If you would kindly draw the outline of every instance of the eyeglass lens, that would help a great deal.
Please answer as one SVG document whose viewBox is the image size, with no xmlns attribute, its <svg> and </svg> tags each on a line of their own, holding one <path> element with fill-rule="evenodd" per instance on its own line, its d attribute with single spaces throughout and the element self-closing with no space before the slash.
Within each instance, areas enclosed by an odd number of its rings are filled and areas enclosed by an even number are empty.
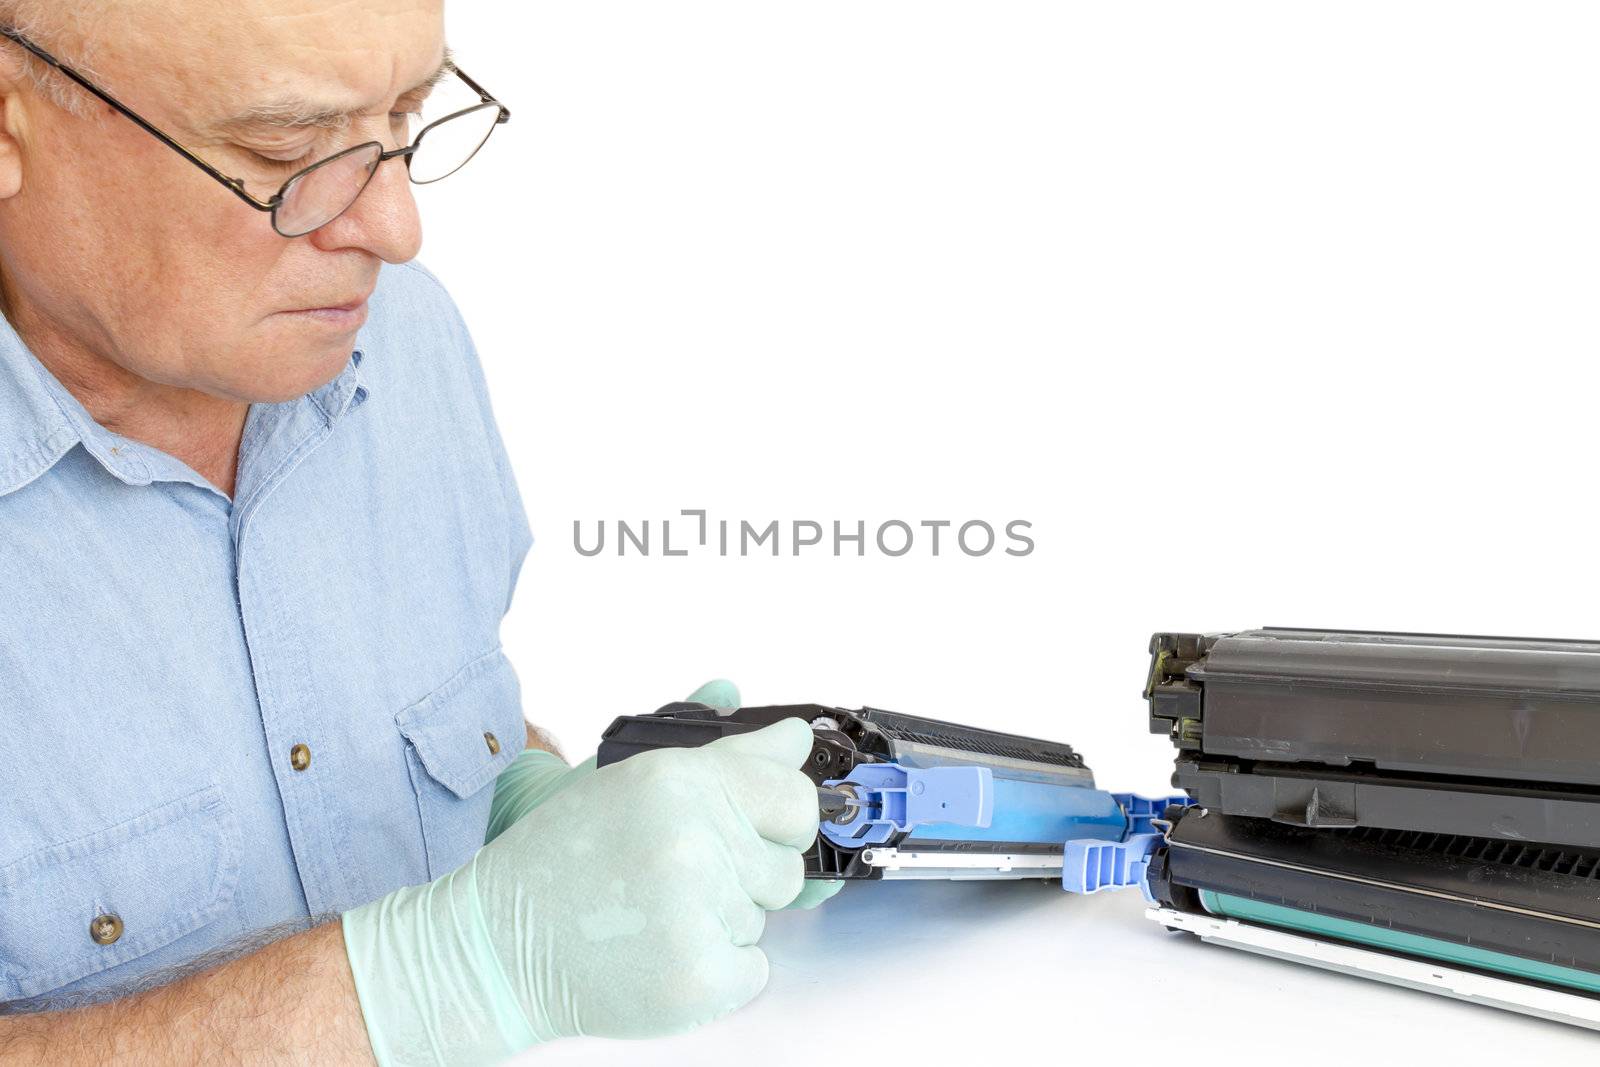
<svg viewBox="0 0 1600 1067">
<path fill-rule="evenodd" d="M 411 179 L 414 183 L 423 184 L 439 180 L 452 174 L 470 160 L 492 133 L 500 113 L 498 105 L 482 104 L 464 113 L 428 126 L 419 135 L 409 166 Z"/>
<path fill-rule="evenodd" d="M 302 236 L 332 221 L 352 205 L 373 177 L 383 148 L 376 144 L 358 146 L 318 164 L 290 181 L 274 214 L 274 227 L 286 237 Z M 487 103 L 430 124 L 418 135 L 408 166 L 411 181 L 420 184 L 437 181 L 459 170 L 481 147 L 492 132 L 499 115 L 499 106 Z"/>
</svg>

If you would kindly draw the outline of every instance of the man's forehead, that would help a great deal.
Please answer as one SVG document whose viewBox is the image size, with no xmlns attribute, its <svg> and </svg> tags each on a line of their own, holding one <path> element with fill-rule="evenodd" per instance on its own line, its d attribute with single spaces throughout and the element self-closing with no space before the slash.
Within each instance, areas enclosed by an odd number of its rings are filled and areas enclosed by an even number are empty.
<svg viewBox="0 0 1600 1067">
<path fill-rule="evenodd" d="M 258 128 L 343 128 L 353 116 L 386 105 L 396 98 L 425 95 L 454 72 L 454 57 L 450 48 L 445 45 L 421 75 L 404 78 L 398 86 L 362 93 L 336 77 L 319 79 L 286 75 L 274 79 L 278 84 L 273 88 L 245 94 L 222 108 L 227 113 L 206 125 L 205 133 L 222 136 Z"/>
<path fill-rule="evenodd" d="M 339 116 L 375 111 L 419 84 L 424 86 L 452 73 L 450 53 L 444 43 L 443 0 L 236 0 L 224 5 L 210 0 L 42 0 L 58 10 L 59 29 L 45 43 L 132 104 L 145 102 L 155 115 L 192 135 L 257 119 L 320 118 L 324 123 L 340 121 Z M 1 10 L 18 0 L 0 0 Z"/>
</svg>

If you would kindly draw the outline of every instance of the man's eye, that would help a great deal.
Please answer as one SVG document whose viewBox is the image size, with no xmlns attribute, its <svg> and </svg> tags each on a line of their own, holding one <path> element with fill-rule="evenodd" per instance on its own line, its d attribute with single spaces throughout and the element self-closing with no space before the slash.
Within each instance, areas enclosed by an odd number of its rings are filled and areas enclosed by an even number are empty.
<svg viewBox="0 0 1600 1067">
<path fill-rule="evenodd" d="M 292 159 L 283 159 L 266 155 L 258 151 L 247 148 L 243 149 L 252 159 L 265 167 L 287 170 L 302 169 L 312 164 L 320 156 L 314 146 Z M 420 120 L 421 115 L 420 111 L 391 111 L 389 115 L 392 123 L 398 127 L 408 127 L 413 120 Z"/>
<path fill-rule="evenodd" d="M 313 160 L 314 152 L 308 151 L 293 159 L 286 160 L 264 155 L 256 151 L 247 149 L 249 153 L 255 160 L 268 167 L 288 169 L 308 166 Z"/>
</svg>

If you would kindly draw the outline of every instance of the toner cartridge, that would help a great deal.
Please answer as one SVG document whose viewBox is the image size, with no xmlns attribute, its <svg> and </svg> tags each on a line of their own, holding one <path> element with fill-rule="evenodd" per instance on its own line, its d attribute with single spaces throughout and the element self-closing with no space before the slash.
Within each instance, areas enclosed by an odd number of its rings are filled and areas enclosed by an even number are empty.
<svg viewBox="0 0 1600 1067">
<path fill-rule="evenodd" d="M 1151 817 L 1182 798 L 1151 798 L 1100 791 L 1083 759 L 1068 745 L 868 708 L 849 710 L 813 704 L 742 708 L 725 714 L 701 704 L 677 702 L 648 715 L 620 717 L 604 732 L 596 760 L 601 767 L 653 748 L 698 746 L 725 735 L 758 729 L 784 718 L 801 718 L 810 724 L 816 740 L 805 770 L 818 785 L 821 831 L 805 857 L 807 877 L 862 879 L 899 878 L 1063 878 L 1104 845 L 1148 838 Z"/>
<path fill-rule="evenodd" d="M 1225 635 L 1157 634 L 1152 640 L 1152 664 L 1147 690 L 1152 731 L 1169 734 L 1180 751 L 1174 783 L 1210 809 L 1318 828 L 1369 826 L 1586 846 L 1600 844 L 1600 644 L 1589 642 L 1276 629 Z"/>
<path fill-rule="evenodd" d="M 1427 833 L 1365 829 L 1350 831 L 1311 830 L 1196 808 L 1176 814 L 1166 844 L 1151 857 L 1148 882 L 1157 902 L 1148 915 L 1169 928 L 1197 933 L 1206 940 L 1585 1026 L 1600 1028 L 1600 853 Z"/>
<path fill-rule="evenodd" d="M 1600 644 L 1571 641 L 1277 629 L 1225 635 L 1156 634 L 1146 692 L 1152 731 L 1168 734 L 1179 751 L 1173 782 L 1189 792 L 1196 806 L 1170 813 L 1167 834 L 1149 862 L 1146 892 L 1157 901 L 1150 917 L 1206 940 L 1600 1029 Z"/>
</svg>

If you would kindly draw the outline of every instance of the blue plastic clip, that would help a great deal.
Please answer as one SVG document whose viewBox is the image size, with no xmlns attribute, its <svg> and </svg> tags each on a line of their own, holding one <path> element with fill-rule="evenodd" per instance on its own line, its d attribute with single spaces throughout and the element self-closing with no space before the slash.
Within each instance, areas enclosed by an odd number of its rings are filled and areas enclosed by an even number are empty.
<svg viewBox="0 0 1600 1067">
<path fill-rule="evenodd" d="M 820 825 L 824 835 L 837 844 L 848 847 L 882 843 L 898 833 L 907 832 L 924 823 L 942 823 L 985 828 L 990 825 L 994 810 L 993 772 L 990 768 L 974 766 L 911 768 L 892 763 L 858 764 L 846 778 L 823 783 L 830 786 L 853 785 L 861 805 L 848 823 L 824 822 Z"/>
<path fill-rule="evenodd" d="M 1190 807 L 1194 802 L 1186 794 L 1154 799 L 1135 794 L 1113 794 L 1128 818 L 1128 829 L 1122 841 L 1084 839 L 1065 842 L 1063 860 L 1062 883 L 1065 891 L 1089 895 L 1104 889 L 1137 886 L 1148 903 L 1156 903 L 1146 880 L 1150 859 L 1164 839 L 1164 832 L 1154 825 L 1169 806 Z"/>
<path fill-rule="evenodd" d="M 1186 793 L 1153 798 L 1131 793 L 1113 793 L 1112 795 L 1122 807 L 1129 820 L 1129 828 L 1126 835 L 1126 839 L 1154 832 L 1153 823 L 1163 817 L 1167 808 L 1172 806 L 1185 807 L 1193 806 L 1194 801 Z"/>
</svg>

